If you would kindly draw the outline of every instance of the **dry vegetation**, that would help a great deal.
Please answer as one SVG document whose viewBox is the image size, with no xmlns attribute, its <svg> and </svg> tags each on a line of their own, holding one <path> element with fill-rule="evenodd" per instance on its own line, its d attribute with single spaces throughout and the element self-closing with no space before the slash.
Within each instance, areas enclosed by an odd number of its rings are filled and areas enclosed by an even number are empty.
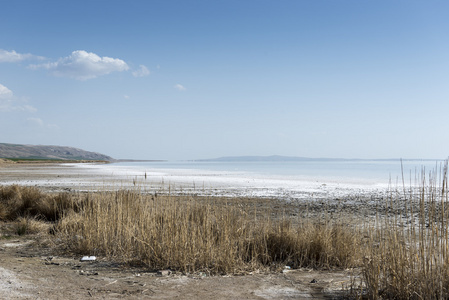
<svg viewBox="0 0 449 300">
<path fill-rule="evenodd" d="M 63 235 L 73 251 L 79 251 L 83 253 L 95 253 L 126 261 L 137 261 L 145 264 L 154 269 L 164 269 L 168 268 L 186 272 L 202 271 L 216 274 L 239 273 L 260 268 L 278 268 L 288 264 L 293 267 L 305 266 L 316 267 L 350 266 L 355 263 L 350 251 L 342 251 L 349 243 L 357 241 L 343 227 L 309 222 L 294 226 L 290 220 L 270 214 L 258 215 L 257 210 L 239 208 L 234 205 L 225 203 L 209 203 L 189 197 L 153 196 L 130 191 L 121 191 L 113 193 L 108 192 L 85 195 L 81 213 L 70 213 L 58 223 L 58 234 Z"/>
<path fill-rule="evenodd" d="M 361 218 L 350 221 L 345 217 L 331 217 L 325 213 L 309 214 L 305 211 L 293 216 L 280 209 L 273 209 L 268 206 L 260 207 L 250 201 L 220 198 L 203 198 L 188 196 L 157 195 L 127 190 L 78 194 L 64 194 L 54 195 L 41 193 L 37 188 L 13 186 L 0 187 L 0 220 L 17 220 L 17 234 L 31 233 L 44 230 L 53 233 L 60 241 L 60 247 L 75 253 L 104 256 L 119 261 L 143 264 L 150 269 L 171 269 L 183 272 L 205 272 L 211 274 L 243 274 L 257 269 L 276 270 L 285 267 L 340 268 L 359 267 L 362 273 L 362 281 L 354 283 L 350 290 L 352 297 L 375 299 L 447 299 L 449 295 L 449 219 L 446 167 L 440 174 L 434 172 L 425 177 L 423 172 L 419 189 L 411 189 L 402 193 L 404 209 L 397 209 L 392 198 L 387 200 L 373 223 Z"/>
<path fill-rule="evenodd" d="M 447 166 L 439 172 L 431 172 L 426 176 L 424 170 L 420 177 L 420 188 L 403 191 L 409 208 L 401 214 L 388 217 L 379 218 L 377 226 L 370 231 L 370 251 L 362 266 L 366 292 L 372 299 L 449 299 L 449 211 L 447 175 Z M 394 205 L 390 204 L 387 209 L 395 211 Z M 384 216 L 389 214 L 385 211 Z"/>
</svg>

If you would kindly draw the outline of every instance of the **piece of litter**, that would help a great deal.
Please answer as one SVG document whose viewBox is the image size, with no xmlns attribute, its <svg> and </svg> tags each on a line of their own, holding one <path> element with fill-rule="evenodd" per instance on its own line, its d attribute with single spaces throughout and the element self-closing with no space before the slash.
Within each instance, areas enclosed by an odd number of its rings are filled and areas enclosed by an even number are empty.
<svg viewBox="0 0 449 300">
<path fill-rule="evenodd" d="M 96 256 L 84 256 L 79 260 L 82 261 L 94 261 L 96 260 Z"/>
<path fill-rule="evenodd" d="M 159 270 L 158 272 L 157 270 L 157 275 L 160 276 L 167 276 L 171 274 L 171 271 L 169 270 Z"/>
<path fill-rule="evenodd" d="M 282 273 L 287 273 L 293 270 L 291 268 L 290 266 L 285 266 L 283 270 L 282 269 Z"/>
</svg>

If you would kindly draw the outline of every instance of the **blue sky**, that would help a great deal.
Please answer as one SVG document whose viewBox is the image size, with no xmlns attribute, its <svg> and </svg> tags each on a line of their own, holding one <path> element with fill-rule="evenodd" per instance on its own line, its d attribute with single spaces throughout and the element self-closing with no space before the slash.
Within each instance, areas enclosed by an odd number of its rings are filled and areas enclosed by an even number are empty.
<svg viewBox="0 0 449 300">
<path fill-rule="evenodd" d="M 231 1 L 0 1 L 0 142 L 28 144 L 65 145 L 108 154 L 116 158 L 153 159 L 191 159 L 238 155 L 279 155 L 319 157 L 364 158 L 446 158 L 449 154 L 449 1 L 299 1 Z"/>
</svg>

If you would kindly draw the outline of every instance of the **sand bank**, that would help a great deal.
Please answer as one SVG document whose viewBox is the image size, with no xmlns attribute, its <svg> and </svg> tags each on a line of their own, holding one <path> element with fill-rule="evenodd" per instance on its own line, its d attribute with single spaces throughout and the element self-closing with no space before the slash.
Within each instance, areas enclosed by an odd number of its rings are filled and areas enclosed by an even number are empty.
<svg viewBox="0 0 449 300">
<path fill-rule="evenodd" d="M 8 185 L 13 184 L 35 186 L 45 191 L 53 192 L 72 191 L 114 190 L 126 188 L 138 188 L 145 192 L 156 193 L 191 194 L 203 196 L 251 197 L 274 198 L 287 200 L 344 198 L 350 196 L 367 196 L 382 197 L 386 195 L 388 188 L 387 184 L 369 184 L 332 181 L 302 180 L 250 177 L 236 173 L 204 172 L 181 170 L 158 169 L 145 171 L 123 168 L 113 164 L 79 163 L 45 163 L 39 164 L 1 164 L 0 169 L 0 184 Z"/>
</svg>

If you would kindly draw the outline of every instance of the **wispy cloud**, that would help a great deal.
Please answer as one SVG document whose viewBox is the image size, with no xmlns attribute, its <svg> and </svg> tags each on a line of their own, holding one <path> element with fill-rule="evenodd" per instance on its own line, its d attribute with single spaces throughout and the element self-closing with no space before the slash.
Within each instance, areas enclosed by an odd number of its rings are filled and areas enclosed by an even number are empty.
<svg viewBox="0 0 449 300">
<path fill-rule="evenodd" d="M 173 85 L 175 86 L 173 87 L 179 91 L 185 91 L 186 89 L 183 85 L 179 84 L 175 84 L 177 85 Z"/>
<path fill-rule="evenodd" d="M 26 120 L 33 124 L 39 126 L 44 126 L 44 123 L 42 119 L 38 118 L 31 117 Z"/>
<path fill-rule="evenodd" d="M 23 105 L 15 107 L 18 108 L 20 110 L 30 112 L 36 112 L 37 110 L 36 108 L 30 105 Z"/>
<path fill-rule="evenodd" d="M 142 77 L 147 76 L 151 73 L 150 72 L 146 66 L 142 65 L 140 65 L 138 70 L 133 71 L 132 74 L 135 77 Z"/>
<path fill-rule="evenodd" d="M 29 53 L 25 54 L 17 53 L 15 50 L 9 51 L 2 49 L 0 49 L 0 62 L 8 62 L 10 63 L 24 61 L 22 60 L 36 59 L 41 60 L 45 58 L 43 57 L 34 55 Z"/>
<path fill-rule="evenodd" d="M 0 99 L 8 99 L 12 97 L 13 96 L 13 92 L 5 86 L 1 84 L 0 85 Z"/>
<path fill-rule="evenodd" d="M 60 128 L 57 125 L 53 124 L 48 124 L 44 122 L 41 118 L 29 117 L 31 118 L 27 118 L 27 121 L 31 124 L 35 126 L 48 128 L 51 129 L 55 129 Z"/>
<path fill-rule="evenodd" d="M 48 70 L 52 75 L 71 78 L 79 80 L 85 80 L 94 78 L 114 72 L 128 71 L 129 67 L 125 61 L 117 58 L 101 57 L 94 53 L 81 50 L 77 50 L 72 52 L 69 56 L 61 58 L 55 62 L 49 62 L 51 63 L 29 65 L 31 69 L 36 69 L 43 68 Z"/>
<path fill-rule="evenodd" d="M 15 97 L 12 91 L 4 85 L 0 84 L 0 112 L 21 111 L 31 112 L 35 112 L 38 110 L 37 109 L 30 105 L 26 104 L 22 104 L 19 102 L 23 102 L 25 101 L 21 101 Z"/>
</svg>

